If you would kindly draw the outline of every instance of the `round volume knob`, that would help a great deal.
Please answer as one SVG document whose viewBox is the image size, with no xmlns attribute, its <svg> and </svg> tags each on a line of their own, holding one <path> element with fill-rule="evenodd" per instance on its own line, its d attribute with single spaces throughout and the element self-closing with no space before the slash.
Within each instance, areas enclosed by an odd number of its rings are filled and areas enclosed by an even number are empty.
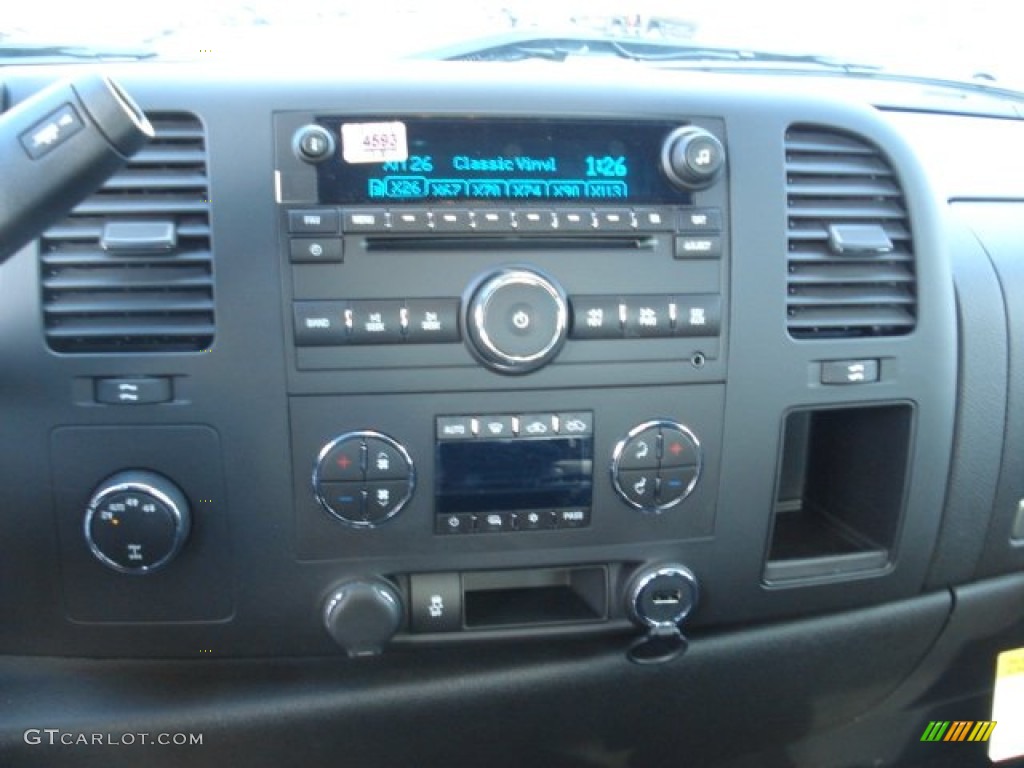
<svg viewBox="0 0 1024 768">
<path fill-rule="evenodd" d="M 335 143 L 331 133 L 319 125 L 312 124 L 301 127 L 293 136 L 293 149 L 298 158 L 309 163 L 319 163 L 331 157 L 335 149 Z"/>
<path fill-rule="evenodd" d="M 183 493 L 167 478 L 150 471 L 132 470 L 115 474 L 100 485 L 91 498 L 84 520 L 84 535 L 92 554 L 104 565 L 121 573 L 142 574 L 153 572 L 165 566 L 178 554 L 188 535 L 191 521 L 188 503 Z"/>
<path fill-rule="evenodd" d="M 468 304 L 467 328 L 472 350 L 489 367 L 504 373 L 526 373 L 544 365 L 556 356 L 566 338 L 568 322 L 567 300 L 563 291 L 556 283 L 532 270 L 509 268 L 492 274 L 479 285 Z"/>
<path fill-rule="evenodd" d="M 724 167 L 725 161 L 725 151 L 721 142 L 712 134 L 706 130 L 695 126 L 686 126 L 675 131 L 666 139 L 661 158 L 663 169 L 671 181 L 677 185 L 689 189 L 700 189 L 711 185 Z"/>
<path fill-rule="evenodd" d="M 324 603 L 323 612 L 324 626 L 333 639 L 351 656 L 378 654 L 400 627 L 403 613 L 401 598 L 392 584 L 384 579 L 373 577 L 346 582 L 335 588 Z"/>
</svg>

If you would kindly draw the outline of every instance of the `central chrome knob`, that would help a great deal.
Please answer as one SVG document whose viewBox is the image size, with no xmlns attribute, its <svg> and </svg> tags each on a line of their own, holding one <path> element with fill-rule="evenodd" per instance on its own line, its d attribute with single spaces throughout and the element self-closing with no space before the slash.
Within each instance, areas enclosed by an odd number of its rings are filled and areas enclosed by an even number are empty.
<svg viewBox="0 0 1024 768">
<path fill-rule="evenodd" d="M 544 365 L 556 356 L 566 338 L 568 323 L 567 301 L 564 292 L 555 282 L 529 269 L 507 268 L 490 275 L 477 288 L 468 305 L 467 327 L 472 350 L 489 367 L 504 373 L 526 373 Z"/>
</svg>

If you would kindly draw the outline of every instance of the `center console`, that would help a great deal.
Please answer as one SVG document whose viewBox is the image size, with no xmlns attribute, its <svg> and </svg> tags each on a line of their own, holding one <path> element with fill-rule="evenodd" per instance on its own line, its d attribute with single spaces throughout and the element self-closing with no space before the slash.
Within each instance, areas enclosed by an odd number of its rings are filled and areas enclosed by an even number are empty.
<svg viewBox="0 0 1024 768">
<path fill-rule="evenodd" d="M 486 565 L 514 552 L 547 551 L 556 572 L 532 571 L 535 593 L 515 570 L 491 570 L 484 579 L 525 605 L 544 606 L 556 584 L 565 585 L 568 605 L 589 604 L 580 622 L 625 615 L 605 557 L 596 570 L 565 570 L 591 548 L 709 536 L 713 530 L 722 433 L 728 305 L 728 189 L 722 120 L 537 120 L 473 117 L 353 116 L 284 112 L 275 116 L 281 251 L 289 266 L 285 305 L 293 323 L 290 341 L 291 420 L 298 556 L 305 560 L 466 557 Z M 437 573 L 389 575 L 414 615 L 426 615 L 438 593 L 421 587 Z M 563 625 L 574 615 L 539 610 L 526 622 L 516 613 L 491 615 L 485 626 Z M 442 588 L 441 603 L 468 607 L 473 592 Z M 444 631 L 472 632 L 472 620 L 444 621 Z M 475 568 L 450 574 L 457 583 L 482 578 Z M 614 579 L 628 579 L 631 568 L 612 557 Z M 408 624 L 412 632 L 436 632 L 430 620 Z"/>
<path fill-rule="evenodd" d="M 565 75 L 547 90 L 509 70 L 499 79 L 475 69 L 424 91 L 403 77 L 259 86 L 248 103 L 225 83 L 193 83 L 187 105 L 174 106 L 155 84 L 132 81 L 158 135 L 121 175 L 5 266 L 1 311 L 8 319 L 8 356 L 5 472 L 26 480 L 8 487 L 6 542 L 36 541 L 4 552 L 9 583 L 34 582 L 50 610 L 10 591 L 0 650 L 24 653 L 28 636 L 47 654 L 283 656 L 376 653 L 385 647 L 605 633 L 657 635 L 660 650 L 679 648 L 679 622 L 697 631 L 843 610 L 911 597 L 944 578 L 933 570 L 956 419 L 956 311 L 941 212 L 912 151 L 876 111 L 832 101 L 664 83 L 575 84 Z"/>
</svg>

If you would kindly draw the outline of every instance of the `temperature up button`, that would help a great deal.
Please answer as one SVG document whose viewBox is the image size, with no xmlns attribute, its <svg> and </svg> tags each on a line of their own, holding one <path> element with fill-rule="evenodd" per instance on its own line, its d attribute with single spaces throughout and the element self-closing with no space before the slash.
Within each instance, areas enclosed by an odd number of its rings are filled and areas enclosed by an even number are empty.
<svg viewBox="0 0 1024 768">
<path fill-rule="evenodd" d="M 84 522 L 84 535 L 92 554 L 107 567 L 123 573 L 142 574 L 153 572 L 168 564 L 180 550 L 188 536 L 190 525 L 190 515 L 187 500 L 181 491 L 165 477 L 149 471 L 133 470 L 118 473 L 100 485 L 90 501 Z"/>
</svg>

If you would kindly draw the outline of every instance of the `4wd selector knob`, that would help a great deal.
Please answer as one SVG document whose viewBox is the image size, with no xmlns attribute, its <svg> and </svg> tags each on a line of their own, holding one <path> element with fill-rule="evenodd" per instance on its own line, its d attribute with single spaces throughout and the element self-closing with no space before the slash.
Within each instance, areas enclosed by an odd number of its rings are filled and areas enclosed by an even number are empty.
<svg viewBox="0 0 1024 768">
<path fill-rule="evenodd" d="M 467 328 L 472 351 L 489 367 L 504 373 L 526 373 L 544 365 L 556 356 L 566 338 L 568 323 L 567 301 L 564 291 L 552 280 L 530 269 L 507 268 L 490 275 L 479 284 L 468 303 Z"/>
<path fill-rule="evenodd" d="M 699 189 L 709 186 L 716 178 L 725 165 L 725 150 L 718 138 L 705 129 L 691 125 L 676 130 L 666 139 L 662 153 L 662 166 L 669 179 L 677 185 L 689 189 Z"/>
<path fill-rule="evenodd" d="M 188 502 L 179 488 L 162 475 L 147 470 L 131 470 L 115 474 L 100 485 L 91 498 L 84 521 L 84 535 L 92 554 L 107 567 L 123 573 L 140 574 L 150 573 L 166 565 L 178 554 L 190 531 L 190 515 Z"/>
</svg>

